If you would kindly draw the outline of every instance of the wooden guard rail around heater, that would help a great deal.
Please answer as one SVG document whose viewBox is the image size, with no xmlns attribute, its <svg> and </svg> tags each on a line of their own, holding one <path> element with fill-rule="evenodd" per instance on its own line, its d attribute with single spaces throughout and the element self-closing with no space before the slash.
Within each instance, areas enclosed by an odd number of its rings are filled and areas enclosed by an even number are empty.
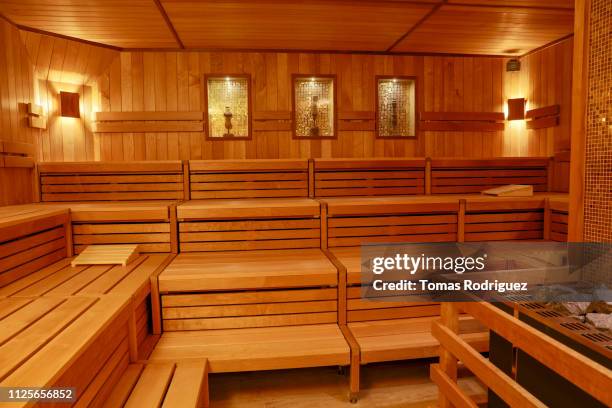
<svg viewBox="0 0 612 408">
<path fill-rule="evenodd" d="M 94 133 L 125 133 L 164 132 L 200 132 L 204 131 L 205 116 L 204 112 L 175 112 L 169 111 L 165 112 L 145 111 L 143 112 L 96 112 L 92 129 Z"/>
<path fill-rule="evenodd" d="M 419 130 L 424 131 L 433 131 L 452 132 L 457 131 L 480 132 L 490 132 L 503 131 L 505 127 L 504 121 L 505 119 L 503 112 L 420 112 L 419 119 Z"/>
<path fill-rule="evenodd" d="M 31 143 L 27 143 L 10 141 L 0 141 L 0 168 L 4 167 L 9 168 L 13 167 L 24 168 L 33 168 L 35 163 L 36 149 L 35 145 Z"/>
<path fill-rule="evenodd" d="M 355 196 L 409 195 L 426 194 L 426 160 L 422 158 L 412 159 L 314 159 L 314 197 Z"/>
<path fill-rule="evenodd" d="M 516 380 L 504 372 L 464 341 L 457 333 L 460 312 L 468 314 L 509 342 L 557 374 L 586 392 L 605 406 L 612 406 L 612 395 L 609 390 L 612 379 L 612 371 L 558 341 L 489 303 L 488 302 L 443 303 L 441 320 L 432 324 L 432 333 L 440 341 L 440 362 L 431 366 L 430 372 L 431 378 L 439 387 L 439 403 L 440 407 L 477 408 L 476 403 L 457 386 L 457 362 L 461 361 L 480 381 L 510 406 L 531 407 L 543 407 L 547 406 L 519 384 Z"/>
<path fill-rule="evenodd" d="M 25 277 L 61 259 L 72 254 L 71 242 L 70 217 L 68 210 L 34 205 L 25 205 L 21 206 L 0 207 L 0 287 Z"/>
<path fill-rule="evenodd" d="M 189 170 L 191 199 L 249 198 L 296 197 L 309 197 L 309 162 L 305 160 L 280 160 L 229 160 L 189 161 Z"/>
<path fill-rule="evenodd" d="M 40 181 L 41 201 L 46 202 L 89 201 L 129 201 L 152 200 L 180 200 L 185 199 L 183 165 L 181 161 L 151 161 L 149 162 L 60 162 L 38 164 L 38 170 Z"/>
<path fill-rule="evenodd" d="M 546 156 L 542 158 L 504 158 L 482 159 L 438 158 L 431 158 L 431 194 L 454 194 L 477 193 L 487 189 L 509 184 L 524 184 L 533 185 L 535 192 L 552 191 L 552 173 L 549 169 L 552 165 L 552 160 Z"/>
</svg>

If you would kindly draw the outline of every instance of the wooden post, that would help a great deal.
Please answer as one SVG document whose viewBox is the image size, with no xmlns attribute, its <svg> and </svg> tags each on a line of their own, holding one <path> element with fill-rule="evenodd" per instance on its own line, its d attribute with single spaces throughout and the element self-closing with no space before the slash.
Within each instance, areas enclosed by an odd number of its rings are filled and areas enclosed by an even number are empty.
<svg viewBox="0 0 612 408">
<path fill-rule="evenodd" d="M 138 361 L 138 354 L 137 331 L 137 325 L 135 311 L 135 303 L 133 298 L 130 303 L 129 309 L 128 330 L 128 336 L 129 352 L 130 362 Z"/>
<path fill-rule="evenodd" d="M 588 88 L 588 68 L 590 12 L 591 0 L 577 0 L 575 4 L 574 19 L 574 41 L 573 64 L 572 91 L 571 134 L 571 148 L 569 194 L 568 235 L 568 242 L 579 242 L 583 240 L 584 220 L 584 184 L 585 162 L 586 107 Z"/>
<path fill-rule="evenodd" d="M 554 189 L 554 180 L 555 159 L 554 157 L 550 157 L 548 162 L 547 169 L 547 191 L 551 193 Z"/>
<path fill-rule="evenodd" d="M 320 206 L 320 245 L 321 249 L 328 249 L 328 232 L 327 207 L 327 203 L 321 201 Z"/>
<path fill-rule="evenodd" d="M 65 237 L 66 245 L 66 257 L 70 257 L 74 256 L 73 234 L 72 229 L 71 215 L 69 212 L 66 217 L 64 224 Z"/>
<path fill-rule="evenodd" d="M 465 242 L 465 219 L 466 203 L 466 199 L 459 199 L 459 209 L 457 219 L 457 242 Z"/>
<path fill-rule="evenodd" d="M 170 242 L 171 252 L 175 254 L 179 252 L 179 236 L 178 229 L 177 208 L 177 204 L 173 204 L 168 207 L 169 214 Z"/>
<path fill-rule="evenodd" d="M 430 196 L 431 192 L 432 179 L 431 164 L 431 158 L 427 156 L 425 163 L 425 194 Z"/>
<path fill-rule="evenodd" d="M 458 333 L 459 328 L 458 307 L 452 302 L 443 302 L 441 305 L 441 324 L 445 326 L 455 333 Z M 441 371 L 445 373 L 455 384 L 457 380 L 457 358 L 455 357 L 441 345 L 440 348 L 440 361 L 439 366 Z M 438 402 L 440 408 L 450 408 L 452 405 L 442 392 L 439 392 Z"/>
<path fill-rule="evenodd" d="M 308 197 L 310 198 L 314 198 L 315 196 L 315 181 L 314 162 L 314 158 L 313 160 L 312 158 L 308 160 Z"/>
<path fill-rule="evenodd" d="M 183 176 L 183 200 L 188 201 L 186 200 L 190 200 L 190 173 L 189 162 L 188 160 L 184 160 L 182 164 Z"/>
<path fill-rule="evenodd" d="M 551 215 L 550 200 L 549 198 L 545 198 L 544 205 L 544 210 L 543 233 L 543 239 L 546 241 L 550 241 L 551 233 Z"/>
</svg>

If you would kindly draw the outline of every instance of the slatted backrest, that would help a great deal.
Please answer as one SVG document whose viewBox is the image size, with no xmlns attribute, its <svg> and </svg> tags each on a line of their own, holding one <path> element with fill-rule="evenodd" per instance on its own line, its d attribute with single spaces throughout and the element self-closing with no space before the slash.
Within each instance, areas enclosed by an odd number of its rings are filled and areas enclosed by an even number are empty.
<svg viewBox="0 0 612 408">
<path fill-rule="evenodd" d="M 183 167 L 181 161 L 157 161 L 153 162 L 77 162 L 39 163 L 38 168 L 40 180 L 41 201 L 129 201 L 152 200 L 180 200 L 184 198 Z"/>
<path fill-rule="evenodd" d="M 240 198 L 308 197 L 308 160 L 212 160 L 208 161 L 189 161 L 191 199 Z"/>
<path fill-rule="evenodd" d="M 374 197 L 357 200 L 345 198 L 333 198 L 325 200 L 327 216 L 327 241 L 330 250 L 347 269 L 346 311 L 345 318 L 348 323 L 353 322 L 435 316 L 439 314 L 439 305 L 431 302 L 402 301 L 398 298 L 384 301 L 374 301 L 362 298 L 361 255 L 360 246 L 365 243 L 412 242 L 457 242 L 459 200 L 445 197 Z"/>
<path fill-rule="evenodd" d="M 521 184 L 532 185 L 537 192 L 547 191 L 549 183 L 548 174 L 549 158 L 502 158 L 480 159 L 432 158 L 431 163 L 431 194 L 477 193 L 490 188 L 511 184 Z"/>
<path fill-rule="evenodd" d="M 527 240 L 539 240 L 544 238 L 544 212 L 546 199 L 542 197 L 515 197 L 511 198 L 471 198 L 466 199 L 465 222 L 465 242 L 490 241 Z"/>
<path fill-rule="evenodd" d="M 260 199 L 191 201 L 177 206 L 177 213 L 179 224 L 179 232 L 180 252 L 242 250 L 320 248 L 320 209 L 318 201 L 306 199 Z"/>
<path fill-rule="evenodd" d="M 0 287 L 5 286 L 38 270 L 46 267 L 68 255 L 66 234 L 69 229 L 69 215 L 68 210 L 54 209 L 42 209 L 37 206 L 0 207 Z"/>
<path fill-rule="evenodd" d="M 567 242 L 568 226 L 568 203 L 567 199 L 551 199 L 549 200 L 550 222 L 550 228 L 549 237 L 551 241 Z"/>
<path fill-rule="evenodd" d="M 425 194 L 425 159 L 374 159 L 314 159 L 314 191 L 315 197 L 371 196 L 406 195 Z"/>
</svg>

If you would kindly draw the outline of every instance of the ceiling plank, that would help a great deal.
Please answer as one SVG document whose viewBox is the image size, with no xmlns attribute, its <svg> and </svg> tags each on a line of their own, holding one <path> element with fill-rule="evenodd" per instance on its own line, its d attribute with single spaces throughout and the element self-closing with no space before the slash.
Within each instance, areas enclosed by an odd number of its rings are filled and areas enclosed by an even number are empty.
<svg viewBox="0 0 612 408">
<path fill-rule="evenodd" d="M 161 0 L 154 0 L 154 1 L 168 28 L 172 33 L 177 43 L 180 47 L 182 49 L 186 48 L 185 47 L 175 28 L 169 18 L 163 6 L 160 1 Z"/>
</svg>

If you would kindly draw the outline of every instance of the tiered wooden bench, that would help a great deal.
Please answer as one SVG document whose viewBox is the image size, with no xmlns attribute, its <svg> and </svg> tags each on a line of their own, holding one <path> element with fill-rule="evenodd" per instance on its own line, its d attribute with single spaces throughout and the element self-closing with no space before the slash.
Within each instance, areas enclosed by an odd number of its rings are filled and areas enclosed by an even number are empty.
<svg viewBox="0 0 612 408">
<path fill-rule="evenodd" d="M 0 286 L 4 286 L 57 261 L 71 254 L 71 249 L 67 242 L 67 238 L 70 234 L 70 220 L 68 210 L 46 206 L 30 205 L 23 205 L 19 206 L 0 207 Z"/>
<path fill-rule="evenodd" d="M 502 158 L 480 159 L 438 158 L 431 158 L 431 194 L 441 194 L 478 193 L 484 190 L 509 184 L 522 184 L 533 185 L 534 191 L 539 192 L 550 191 L 552 173 L 549 169 L 552 165 L 552 160 L 547 157 L 542 158 Z"/>
<path fill-rule="evenodd" d="M 162 295 L 163 334 L 150 359 L 156 361 L 207 358 L 211 372 L 246 371 L 349 364 L 349 348 L 337 324 L 337 270 L 320 249 L 320 222 L 319 203 L 308 199 L 255 199 L 251 200 L 211 200 L 186 203 L 178 206 L 181 253 L 159 276 L 159 289 Z"/>
<path fill-rule="evenodd" d="M 178 246 L 176 224 L 176 213 L 175 204 L 161 201 L 144 201 L 140 202 L 100 203 L 67 203 L 71 213 L 74 249 L 74 253 L 80 253 L 87 245 L 112 244 L 139 244 L 139 252 L 146 253 L 178 252 Z"/>
<path fill-rule="evenodd" d="M 20 297 L 0 299 L 0 362 L 0 387 L 75 387 L 76 406 L 98 406 L 126 368 L 130 359 L 130 335 L 129 324 L 131 299 L 124 296 L 81 296 L 77 297 Z M 10 404 L 10 406 L 32 406 L 26 402 Z"/>
<path fill-rule="evenodd" d="M 307 160 L 217 160 L 205 161 L 191 160 L 189 164 L 191 199 L 249 198 L 274 197 L 309 197 L 309 164 Z"/>
<path fill-rule="evenodd" d="M 102 407 L 109 408 L 127 407 L 132 408 L 151 408 L 155 407 L 174 408 L 199 408 L 208 407 L 209 402 L 208 389 L 208 368 L 206 359 L 201 360 L 182 361 L 175 363 L 154 363 L 144 364 L 140 363 L 130 364 Z"/>
<path fill-rule="evenodd" d="M 414 197 L 375 197 L 358 199 L 346 198 L 332 198 L 324 200 L 327 214 L 327 241 L 331 255 L 336 261 L 342 282 L 346 282 L 346 298 L 340 319 L 341 325 L 347 324 L 348 329 L 341 327 L 352 340 L 352 353 L 357 357 L 352 360 L 351 392 L 357 394 L 359 390 L 359 365 L 375 362 L 430 357 L 437 355 L 438 342 L 431 336 L 430 325 L 439 315 L 439 304 L 422 301 L 403 301 L 399 298 L 390 298 L 385 301 L 370 301 L 362 298 L 361 262 L 361 244 L 376 242 L 454 242 L 458 240 L 458 227 L 459 199 L 455 197 L 418 196 Z M 488 335 L 470 321 L 463 321 L 461 330 L 465 338 L 482 350 L 486 350 Z"/>
<path fill-rule="evenodd" d="M 41 202 L 119 201 L 160 200 L 186 200 L 183 173 L 183 165 L 181 161 L 155 161 L 153 162 L 58 162 L 40 163 L 37 168 L 40 180 Z"/>
<path fill-rule="evenodd" d="M 406 159 L 314 159 L 314 197 L 352 196 L 380 196 L 425 194 L 426 175 L 425 166 L 426 162 L 425 158 Z"/>
</svg>

